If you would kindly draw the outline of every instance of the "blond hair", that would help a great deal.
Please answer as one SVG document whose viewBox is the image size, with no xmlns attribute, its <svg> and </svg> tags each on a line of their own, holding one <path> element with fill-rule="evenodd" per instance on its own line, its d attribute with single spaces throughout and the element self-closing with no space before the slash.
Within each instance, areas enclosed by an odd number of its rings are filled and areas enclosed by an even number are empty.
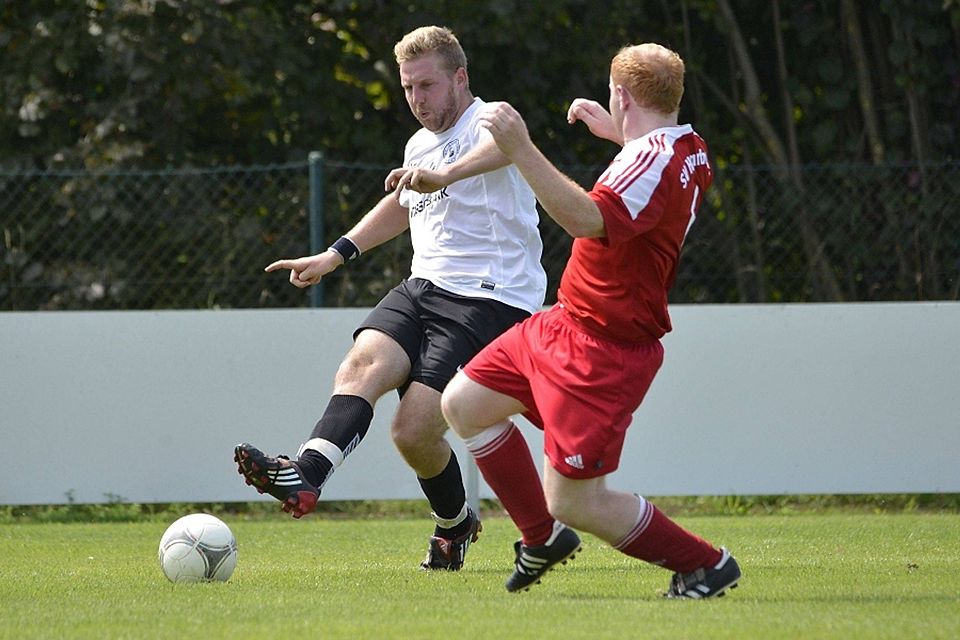
<svg viewBox="0 0 960 640">
<path fill-rule="evenodd" d="M 466 56 L 459 42 L 453 32 L 446 27 L 434 26 L 424 26 L 416 29 L 405 35 L 394 47 L 394 53 L 398 65 L 432 52 L 439 55 L 446 70 L 454 72 L 461 67 L 466 70 L 467 66 Z"/>
<path fill-rule="evenodd" d="M 622 85 L 641 106 L 655 110 L 664 114 L 670 114 L 678 111 L 684 88 L 684 62 L 676 52 L 655 43 L 646 43 L 623 47 L 611 61 L 611 77 L 614 83 Z"/>
</svg>

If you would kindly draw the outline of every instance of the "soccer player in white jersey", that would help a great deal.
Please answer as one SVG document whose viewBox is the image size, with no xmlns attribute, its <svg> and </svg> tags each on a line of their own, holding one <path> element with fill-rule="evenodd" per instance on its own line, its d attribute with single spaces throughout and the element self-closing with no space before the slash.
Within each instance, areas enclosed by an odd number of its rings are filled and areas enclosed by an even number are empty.
<svg viewBox="0 0 960 640">
<path fill-rule="evenodd" d="M 246 442 L 235 447 L 235 460 L 247 483 L 281 501 L 283 510 L 298 518 L 314 509 L 324 483 L 367 433 L 377 399 L 396 388 L 402 397 L 391 427 L 393 442 L 417 476 L 431 507 L 435 527 L 422 568 L 458 570 L 481 525 L 478 517 L 467 505 L 459 463 L 444 436 L 447 428 L 440 409 L 441 393 L 458 368 L 502 332 L 541 307 L 547 280 L 540 262 L 542 243 L 537 227 L 538 215 L 532 190 L 478 122 L 485 103 L 470 92 L 466 57 L 454 34 L 444 27 L 421 27 L 404 36 L 394 47 L 401 83 L 411 112 L 423 126 L 407 143 L 402 167 L 391 172 L 384 185 L 395 192 L 386 195 L 346 234 L 320 255 L 276 261 L 265 270 L 288 269 L 290 282 L 297 287 L 311 286 L 339 266 L 410 229 L 414 252 L 410 276 L 389 292 L 354 333 L 354 344 L 337 371 L 332 398 L 295 460 L 269 456 Z M 439 189 L 424 196 L 406 188 L 411 180 Z"/>
<path fill-rule="evenodd" d="M 515 568 L 506 585 L 510 592 L 529 588 L 551 567 L 570 558 L 580 549 L 580 539 L 571 527 L 588 531 L 623 553 L 674 571 L 666 596 L 695 598 L 716 597 L 737 584 L 741 572 L 733 556 L 678 526 L 642 496 L 607 489 L 604 477 L 618 468 L 625 432 L 663 360 L 660 338 L 671 329 L 666 296 L 674 281 L 682 243 L 712 178 L 705 142 L 687 125 L 677 125 L 685 65 L 676 53 L 653 43 L 624 47 L 611 61 L 609 112 L 594 101 L 575 99 L 567 116 L 571 123 L 582 119 L 593 133 L 623 147 L 589 193 L 560 173 L 532 143 L 522 118 L 508 103 L 497 103 L 481 117 L 482 122 L 533 189 L 545 211 L 576 239 L 558 291 L 558 304 L 514 326 L 481 351 L 448 385 L 442 397 L 443 412 L 523 535 L 515 546 Z M 544 431 L 545 460 L 542 485 L 524 437 L 509 418 L 522 413 Z"/>
</svg>

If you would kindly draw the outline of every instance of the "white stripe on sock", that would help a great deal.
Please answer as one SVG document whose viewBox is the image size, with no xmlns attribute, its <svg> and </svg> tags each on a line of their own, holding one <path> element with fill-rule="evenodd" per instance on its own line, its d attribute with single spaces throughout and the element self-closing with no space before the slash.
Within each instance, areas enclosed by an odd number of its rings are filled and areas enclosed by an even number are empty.
<svg viewBox="0 0 960 640">
<path fill-rule="evenodd" d="M 431 515 L 437 525 L 445 529 L 449 529 L 454 527 L 462 522 L 467 518 L 468 512 L 468 508 L 465 502 L 459 514 L 453 518 L 448 519 L 438 516 L 435 512 L 431 512 Z"/>
<path fill-rule="evenodd" d="M 344 459 L 345 455 L 343 451 L 335 444 L 328 440 L 321 438 L 312 438 L 301 445 L 297 455 L 300 457 L 304 451 L 308 449 L 316 451 L 325 457 L 331 462 L 334 469 L 340 466 Z M 352 444 L 351 448 L 356 445 Z"/>
<path fill-rule="evenodd" d="M 510 435 L 516 427 L 511 420 L 505 422 L 496 424 L 484 430 L 475 436 L 463 440 L 468 450 L 474 457 L 479 458 L 484 457 L 497 449 Z"/>
<path fill-rule="evenodd" d="M 640 506 L 637 521 L 633 528 L 616 544 L 613 547 L 618 550 L 623 550 L 631 544 L 641 535 L 642 535 L 651 522 L 654 513 L 653 506 L 641 496 L 637 496 L 639 500 Z"/>
</svg>

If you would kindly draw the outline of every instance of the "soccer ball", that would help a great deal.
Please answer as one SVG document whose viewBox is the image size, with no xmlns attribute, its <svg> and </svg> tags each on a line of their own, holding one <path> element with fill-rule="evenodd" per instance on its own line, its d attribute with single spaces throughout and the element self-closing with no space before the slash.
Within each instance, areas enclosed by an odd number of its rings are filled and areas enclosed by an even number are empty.
<svg viewBox="0 0 960 640">
<path fill-rule="evenodd" d="M 188 582 L 227 581 L 236 567 L 238 553 L 236 539 L 227 525 L 219 519 L 211 515 L 202 513 L 194 513 L 180 518 L 170 525 L 161 538 L 158 552 L 161 568 L 168 579 L 174 583 Z"/>
</svg>

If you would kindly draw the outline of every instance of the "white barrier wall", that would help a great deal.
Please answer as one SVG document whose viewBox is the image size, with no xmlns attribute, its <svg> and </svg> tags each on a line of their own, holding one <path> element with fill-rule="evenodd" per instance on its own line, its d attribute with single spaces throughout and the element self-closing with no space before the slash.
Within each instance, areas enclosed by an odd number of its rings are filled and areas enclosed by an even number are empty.
<svg viewBox="0 0 960 640">
<path fill-rule="evenodd" d="M 609 478 L 611 486 L 648 495 L 918 492 L 960 492 L 960 303 L 882 304 L 829 305 L 704 305 L 672 307 L 675 330 L 665 340 L 665 364 L 629 432 L 621 468 Z M 237 475 L 232 459 L 233 444 L 245 439 L 270 452 L 294 453 L 325 407 L 337 365 L 350 344 L 352 331 L 366 309 L 217 311 L 0 313 L 0 449 L 3 453 L 0 504 L 94 502 L 247 501 L 257 496 Z M 368 436 L 324 489 L 324 499 L 417 498 L 420 488 L 389 440 L 389 420 L 397 401 L 394 394 L 380 401 Z M 534 428 L 523 427 L 537 453 L 543 442 Z M 481 479 L 479 496 L 493 497 Z M 461 443 L 453 442 L 462 460 L 467 459 Z"/>
</svg>

